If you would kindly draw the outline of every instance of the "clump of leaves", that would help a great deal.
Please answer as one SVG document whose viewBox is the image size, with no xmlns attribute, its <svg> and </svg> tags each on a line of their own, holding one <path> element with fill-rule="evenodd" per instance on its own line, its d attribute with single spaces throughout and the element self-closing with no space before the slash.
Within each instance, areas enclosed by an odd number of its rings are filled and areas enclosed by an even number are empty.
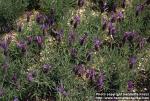
<svg viewBox="0 0 150 101">
<path fill-rule="evenodd" d="M 1 21 L 0 26 L 0 33 L 3 32 L 8 32 L 15 27 L 13 26 L 14 22 L 19 15 L 23 13 L 23 12 L 26 8 L 28 4 L 26 0 L 15 0 L 17 1 L 11 0 L 1 0 L 0 3 L 0 23 Z"/>
</svg>

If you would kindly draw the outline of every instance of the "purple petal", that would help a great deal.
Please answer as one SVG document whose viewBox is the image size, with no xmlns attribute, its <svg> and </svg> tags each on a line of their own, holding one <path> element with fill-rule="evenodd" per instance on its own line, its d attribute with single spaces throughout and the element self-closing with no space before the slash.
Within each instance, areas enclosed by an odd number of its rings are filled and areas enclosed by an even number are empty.
<svg viewBox="0 0 150 101">
<path fill-rule="evenodd" d="M 62 29 L 58 31 L 56 31 L 56 40 L 59 42 L 61 42 L 62 38 L 63 38 L 64 30 Z"/>
<path fill-rule="evenodd" d="M 63 84 L 60 85 L 56 88 L 57 92 L 58 92 L 64 95 L 64 96 L 68 96 L 68 94 L 65 90 Z"/>
<path fill-rule="evenodd" d="M 42 24 L 41 27 L 42 30 L 44 30 L 48 29 L 48 25 L 46 24 Z"/>
<path fill-rule="evenodd" d="M 30 71 L 27 75 L 27 80 L 30 82 L 32 82 L 34 78 L 33 75 L 32 71 L 31 73 Z"/>
<path fill-rule="evenodd" d="M 138 14 L 141 13 L 143 11 L 144 7 L 144 5 L 141 5 L 141 4 L 137 6 L 136 9 L 136 16 L 140 15 Z"/>
<path fill-rule="evenodd" d="M 116 16 L 114 12 L 112 12 L 111 15 L 111 19 L 110 20 L 111 22 L 115 22 L 116 18 Z"/>
<path fill-rule="evenodd" d="M 81 7 L 84 5 L 84 0 L 78 0 L 78 6 Z"/>
<path fill-rule="evenodd" d="M 80 16 L 75 16 L 74 19 L 74 28 L 76 28 L 80 23 Z"/>
<path fill-rule="evenodd" d="M 15 97 L 13 101 L 19 101 L 18 97 Z"/>
<path fill-rule="evenodd" d="M 94 39 L 94 47 L 96 51 L 98 51 L 102 43 L 99 39 L 95 38 L 97 39 Z"/>
<path fill-rule="evenodd" d="M 76 75 L 81 76 L 85 73 L 85 70 L 83 64 L 79 64 L 75 66 L 73 71 L 74 71 Z"/>
<path fill-rule="evenodd" d="M 40 24 L 43 18 L 44 17 L 40 14 L 37 14 L 36 17 L 36 22 Z"/>
<path fill-rule="evenodd" d="M 108 25 L 108 29 L 109 31 L 114 27 L 111 21 L 110 23 L 109 21 Z"/>
<path fill-rule="evenodd" d="M 133 81 L 129 80 L 127 86 L 128 91 L 132 91 L 134 87 L 134 85 Z"/>
<path fill-rule="evenodd" d="M 43 72 L 46 73 L 53 67 L 49 64 L 45 64 L 41 67 L 43 68 Z"/>
<path fill-rule="evenodd" d="M 42 48 L 42 45 L 44 41 L 44 37 L 39 35 L 40 36 L 34 36 L 34 39 L 38 45 L 39 48 Z"/>
<path fill-rule="evenodd" d="M 26 42 L 22 41 L 20 41 L 17 43 L 17 47 L 22 50 L 20 51 L 23 53 L 25 53 L 27 51 L 27 47 Z"/>
<path fill-rule="evenodd" d="M 125 18 L 124 17 L 123 12 L 119 11 L 117 17 L 118 20 L 121 21 Z"/>
<path fill-rule="evenodd" d="M 95 69 L 91 68 L 87 70 L 87 72 L 86 77 L 92 80 L 95 80 L 96 73 Z"/>
<path fill-rule="evenodd" d="M 131 42 L 133 39 L 133 38 L 137 36 L 137 33 L 133 32 L 125 32 L 123 36 L 123 45 L 127 40 Z"/>
<path fill-rule="evenodd" d="M 131 56 L 129 59 L 129 64 L 134 64 L 132 65 L 136 64 L 137 60 L 136 56 Z"/>
<path fill-rule="evenodd" d="M 48 21 L 48 22 L 50 26 L 54 25 L 55 21 L 55 18 L 54 17 L 50 17 Z"/>
<path fill-rule="evenodd" d="M 109 31 L 109 35 L 110 35 L 114 36 L 116 32 L 116 28 L 114 27 L 112 27 Z"/>
<path fill-rule="evenodd" d="M 79 41 L 80 45 L 83 45 L 85 42 L 87 38 L 87 33 L 85 33 L 84 36 L 81 37 Z"/>
<path fill-rule="evenodd" d="M 100 73 L 97 81 L 97 85 L 99 89 L 102 89 L 104 85 L 104 78 L 105 80 L 103 73 Z"/>
</svg>

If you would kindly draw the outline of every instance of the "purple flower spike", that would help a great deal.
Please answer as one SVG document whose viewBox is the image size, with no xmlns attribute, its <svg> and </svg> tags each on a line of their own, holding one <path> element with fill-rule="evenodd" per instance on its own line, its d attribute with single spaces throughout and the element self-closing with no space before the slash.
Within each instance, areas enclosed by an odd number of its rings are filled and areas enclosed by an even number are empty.
<svg viewBox="0 0 150 101">
<path fill-rule="evenodd" d="M 63 84 L 59 84 L 61 85 L 56 88 L 57 92 L 58 92 L 64 95 L 64 96 L 68 96 L 68 93 L 66 92 L 64 87 Z"/>
<path fill-rule="evenodd" d="M 107 25 L 107 22 L 105 18 L 103 16 L 102 21 L 102 30 L 105 30 Z"/>
<path fill-rule="evenodd" d="M 31 73 L 30 71 L 27 75 L 27 80 L 30 82 L 32 82 L 34 78 L 33 75 L 32 71 Z"/>
<path fill-rule="evenodd" d="M 123 7 L 121 8 L 125 8 L 126 4 L 126 0 L 122 0 L 121 6 Z"/>
<path fill-rule="evenodd" d="M 127 84 L 127 89 L 128 91 L 132 91 L 134 89 L 134 85 L 133 81 L 129 80 Z"/>
<path fill-rule="evenodd" d="M 55 21 L 55 18 L 53 17 L 49 17 L 48 22 L 50 26 L 54 25 Z"/>
<path fill-rule="evenodd" d="M 17 43 L 18 48 L 21 49 L 21 52 L 24 53 L 27 51 L 27 47 L 26 42 L 21 41 Z"/>
<path fill-rule="evenodd" d="M 97 81 L 97 87 L 100 89 L 102 89 L 104 85 L 104 74 L 102 73 L 100 73 Z"/>
<path fill-rule="evenodd" d="M 104 11 L 108 11 L 108 4 L 109 3 L 105 2 L 103 7 Z"/>
<path fill-rule="evenodd" d="M 80 23 L 80 17 L 79 16 L 75 16 L 74 19 L 74 28 L 78 28 L 77 27 Z"/>
<path fill-rule="evenodd" d="M 112 27 L 109 31 L 109 35 L 110 35 L 114 36 L 116 32 L 116 28 L 114 27 Z"/>
<path fill-rule="evenodd" d="M 108 25 L 108 29 L 109 33 L 108 31 L 109 35 L 114 35 L 116 31 L 115 27 L 113 26 L 112 22 L 109 22 Z"/>
<path fill-rule="evenodd" d="M 43 16 L 41 14 L 37 14 L 39 15 L 36 15 L 36 22 L 39 24 L 43 23 L 42 22 Z"/>
<path fill-rule="evenodd" d="M 87 70 L 86 73 L 86 77 L 92 80 L 95 80 L 96 72 L 94 68 L 91 68 Z"/>
<path fill-rule="evenodd" d="M 112 12 L 111 15 L 111 19 L 110 20 L 112 23 L 115 22 L 116 18 L 116 16 L 114 12 Z"/>
<path fill-rule="evenodd" d="M 44 73 L 48 73 L 48 72 L 52 67 L 52 66 L 48 64 L 45 64 L 42 66 L 43 70 Z"/>
<path fill-rule="evenodd" d="M 69 34 L 68 38 L 68 42 L 70 46 L 72 45 L 75 40 L 75 34 L 72 30 Z"/>
<path fill-rule="evenodd" d="M 119 11 L 117 17 L 118 21 L 122 21 L 124 18 L 123 12 L 120 11 L 120 13 Z"/>
<path fill-rule="evenodd" d="M 81 7 L 84 5 L 84 0 L 78 0 L 78 6 Z"/>
<path fill-rule="evenodd" d="M 131 56 L 129 60 L 129 63 L 132 64 L 136 64 L 137 59 L 136 56 Z"/>
<path fill-rule="evenodd" d="M 44 30 L 48 27 L 47 26 L 46 24 L 42 24 L 41 27 L 42 30 Z"/>
<path fill-rule="evenodd" d="M 42 36 L 37 36 L 35 37 L 38 44 L 42 44 L 43 41 Z"/>
<path fill-rule="evenodd" d="M 79 41 L 80 45 L 83 45 L 84 44 L 86 40 L 88 35 L 87 34 L 86 32 L 84 35 L 84 36 L 81 37 Z"/>
<path fill-rule="evenodd" d="M 18 97 L 15 97 L 13 101 L 19 101 Z"/>
<path fill-rule="evenodd" d="M 140 15 L 138 14 L 141 13 L 143 11 L 144 7 L 144 5 L 141 5 L 141 4 L 137 6 L 136 9 L 136 16 Z"/>
<path fill-rule="evenodd" d="M 80 16 L 75 16 L 74 18 L 75 22 L 80 22 Z"/>
<path fill-rule="evenodd" d="M 18 74 L 14 73 L 12 79 L 15 84 L 17 80 L 17 75 Z"/>
<path fill-rule="evenodd" d="M 123 38 L 123 45 L 127 40 L 131 42 L 135 36 L 137 34 L 133 32 L 125 32 Z"/>
<path fill-rule="evenodd" d="M 0 47 L 3 49 L 5 57 L 6 56 L 8 55 L 8 44 L 6 40 L 4 40 L 1 44 L 0 42 Z"/>
<path fill-rule="evenodd" d="M 70 52 L 71 58 L 74 59 L 77 57 L 77 50 L 74 48 L 72 48 Z"/>
<path fill-rule="evenodd" d="M 137 60 L 136 56 L 132 56 L 129 58 L 129 63 L 131 69 L 135 64 L 136 64 Z"/>
<path fill-rule="evenodd" d="M 56 40 L 59 44 L 62 40 L 64 34 L 64 30 L 62 29 L 60 30 L 52 29 L 53 34 L 56 39 Z"/>
<path fill-rule="evenodd" d="M 43 24 L 42 23 L 41 28 L 43 32 L 43 35 L 47 34 L 46 33 L 47 28 L 48 30 L 48 25 L 47 24 Z"/>
<path fill-rule="evenodd" d="M 85 73 L 85 70 L 83 64 L 77 64 L 79 65 L 75 66 L 73 71 L 76 73 L 74 74 L 80 77 Z"/>
<path fill-rule="evenodd" d="M 56 40 L 59 42 L 61 42 L 64 34 L 64 30 L 62 29 L 59 31 L 54 31 L 54 32 L 56 35 Z"/>
<path fill-rule="evenodd" d="M 37 43 L 39 47 L 40 48 L 41 48 L 44 40 L 42 36 L 35 36 L 35 40 Z"/>
<path fill-rule="evenodd" d="M 102 43 L 99 39 L 95 39 L 94 42 L 94 47 L 96 51 L 98 51 Z"/>
</svg>

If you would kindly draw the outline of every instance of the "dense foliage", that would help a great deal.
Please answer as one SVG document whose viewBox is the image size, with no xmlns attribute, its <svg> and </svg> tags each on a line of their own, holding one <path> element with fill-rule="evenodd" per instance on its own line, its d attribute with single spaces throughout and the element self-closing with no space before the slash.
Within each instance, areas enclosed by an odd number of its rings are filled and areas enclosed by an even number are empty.
<svg viewBox="0 0 150 101">
<path fill-rule="evenodd" d="M 0 0 L 0 34 L 3 32 L 8 32 L 13 29 L 13 25 L 17 17 L 23 13 L 23 12 L 26 8 L 28 4 L 26 1 L 27 0 Z"/>
</svg>

